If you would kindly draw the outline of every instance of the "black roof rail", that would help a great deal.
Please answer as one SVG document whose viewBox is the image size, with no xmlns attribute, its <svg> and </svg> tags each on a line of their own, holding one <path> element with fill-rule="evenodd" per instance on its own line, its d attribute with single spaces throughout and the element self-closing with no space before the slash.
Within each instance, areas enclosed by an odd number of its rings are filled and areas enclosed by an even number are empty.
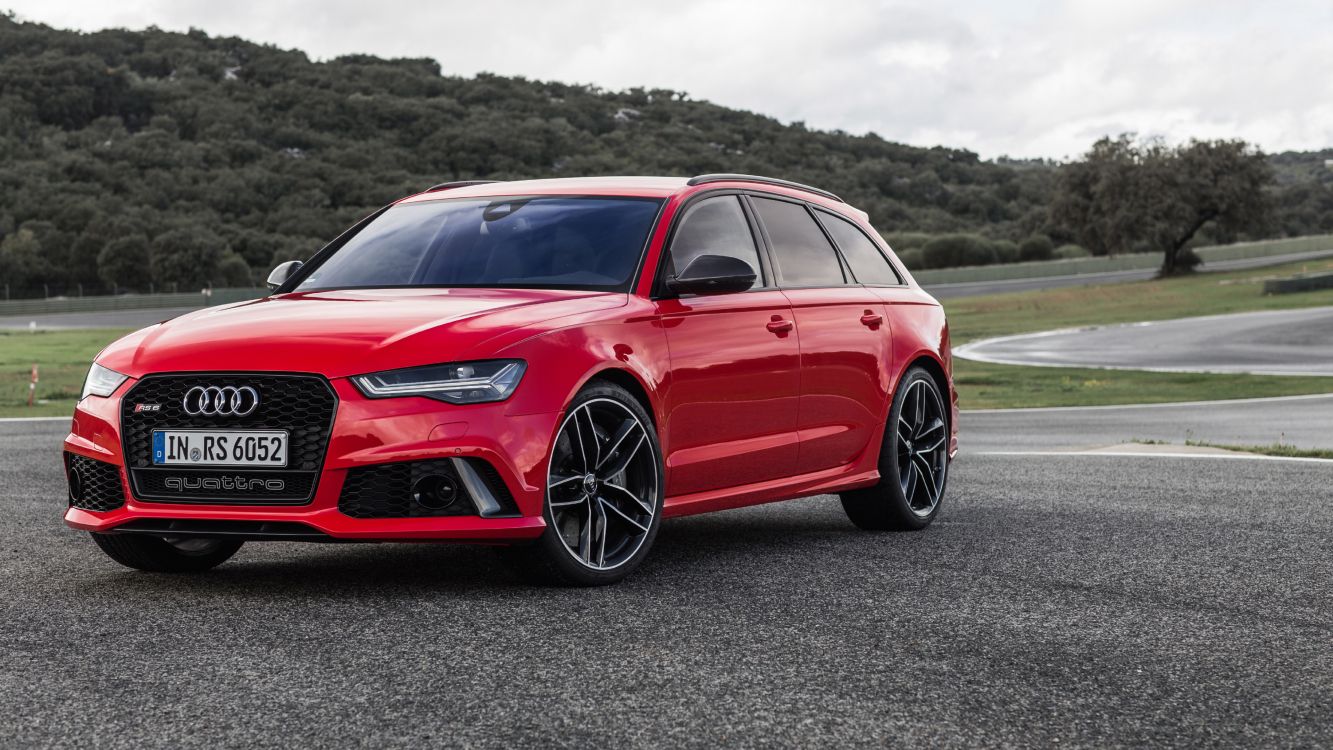
<svg viewBox="0 0 1333 750">
<path fill-rule="evenodd" d="M 727 182 L 731 181 L 750 182 L 785 187 L 809 192 L 841 202 L 846 202 L 834 193 L 822 189 L 791 181 L 770 177 L 742 174 L 717 173 L 699 175 L 689 179 L 686 185 L 693 186 L 718 182 Z"/>
<path fill-rule="evenodd" d="M 463 181 L 456 181 L 441 183 L 428 188 L 425 192 L 433 192 L 443 190 L 486 184 L 492 184 L 502 181 L 496 180 L 465 180 Z"/>
</svg>

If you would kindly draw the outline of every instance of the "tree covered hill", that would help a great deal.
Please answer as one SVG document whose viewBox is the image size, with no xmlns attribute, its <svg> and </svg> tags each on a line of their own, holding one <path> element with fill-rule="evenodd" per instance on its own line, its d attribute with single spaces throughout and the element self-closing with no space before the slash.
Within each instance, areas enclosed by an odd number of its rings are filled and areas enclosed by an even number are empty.
<svg viewBox="0 0 1333 750">
<path fill-rule="evenodd" d="M 996 240 L 1019 241 L 1036 234 L 1067 242 L 1073 233 L 1051 223 L 1048 212 L 1056 165 L 1046 162 L 984 161 L 964 149 L 906 147 L 871 135 L 816 131 L 662 90 L 603 91 L 598 88 L 480 74 L 473 78 L 443 76 L 434 60 L 348 56 L 316 63 L 300 52 L 194 32 L 108 30 L 84 34 L 0 17 L 0 279 L 15 291 L 127 288 L 244 284 L 260 279 L 274 261 L 305 257 L 358 217 L 395 198 L 443 181 L 479 177 L 495 179 L 608 174 L 691 174 L 725 171 L 769 174 L 827 187 L 867 211 L 886 233 L 974 233 Z M 1306 190 L 1302 224 L 1274 229 L 1285 234 L 1333 229 L 1333 189 L 1316 170 L 1280 188 Z M 1314 162 L 1291 159 L 1302 170 Z"/>
</svg>

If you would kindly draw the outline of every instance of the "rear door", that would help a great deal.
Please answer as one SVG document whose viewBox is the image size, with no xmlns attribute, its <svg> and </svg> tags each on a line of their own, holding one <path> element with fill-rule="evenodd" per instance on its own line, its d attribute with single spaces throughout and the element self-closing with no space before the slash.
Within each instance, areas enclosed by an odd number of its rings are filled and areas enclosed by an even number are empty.
<svg viewBox="0 0 1333 750">
<path fill-rule="evenodd" d="M 891 337 L 882 300 L 856 282 L 810 208 L 801 201 L 752 194 L 749 198 L 763 229 L 779 284 L 790 303 L 800 337 L 801 383 L 797 420 L 800 444 L 798 467 L 801 474 L 844 466 L 862 456 L 879 433 L 888 397 Z"/>
<path fill-rule="evenodd" d="M 726 255 L 746 260 L 756 272 L 756 286 L 745 292 L 658 299 L 657 310 L 667 338 L 671 361 L 671 380 L 665 396 L 666 424 L 663 433 L 668 497 L 738 486 L 792 475 L 796 472 L 800 353 L 789 301 L 772 283 L 771 271 L 760 258 L 753 226 L 737 194 L 724 194 L 704 198 L 688 206 L 672 234 L 660 278 L 666 278 L 701 254 Z"/>
</svg>

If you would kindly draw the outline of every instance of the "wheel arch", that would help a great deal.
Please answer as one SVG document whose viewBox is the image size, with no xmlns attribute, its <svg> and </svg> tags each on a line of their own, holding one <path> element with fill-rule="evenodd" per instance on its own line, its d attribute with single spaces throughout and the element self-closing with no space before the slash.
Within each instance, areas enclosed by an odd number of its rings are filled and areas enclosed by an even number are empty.
<svg viewBox="0 0 1333 750">
<path fill-rule="evenodd" d="M 574 393 L 598 381 L 608 382 L 618 386 L 629 392 L 644 409 L 656 427 L 659 427 L 659 420 L 651 397 L 647 388 L 639 377 L 628 368 L 607 366 L 590 374 Z"/>
</svg>

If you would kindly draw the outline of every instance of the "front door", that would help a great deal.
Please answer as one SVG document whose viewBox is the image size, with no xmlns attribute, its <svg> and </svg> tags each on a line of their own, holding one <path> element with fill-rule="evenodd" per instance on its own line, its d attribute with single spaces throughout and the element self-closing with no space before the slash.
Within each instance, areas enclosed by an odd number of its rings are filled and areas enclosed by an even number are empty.
<svg viewBox="0 0 1333 750">
<path fill-rule="evenodd" d="M 800 352 L 790 304 L 782 292 L 772 287 L 770 274 L 760 260 L 750 222 L 737 195 L 708 197 L 688 207 L 674 234 L 664 272 L 670 275 L 700 254 L 726 255 L 743 259 L 756 270 L 756 285 L 750 291 L 660 299 L 657 304 L 669 346 L 672 374 L 665 396 L 666 421 L 663 431 L 668 496 L 679 496 L 755 483 L 796 474 Z"/>
</svg>

